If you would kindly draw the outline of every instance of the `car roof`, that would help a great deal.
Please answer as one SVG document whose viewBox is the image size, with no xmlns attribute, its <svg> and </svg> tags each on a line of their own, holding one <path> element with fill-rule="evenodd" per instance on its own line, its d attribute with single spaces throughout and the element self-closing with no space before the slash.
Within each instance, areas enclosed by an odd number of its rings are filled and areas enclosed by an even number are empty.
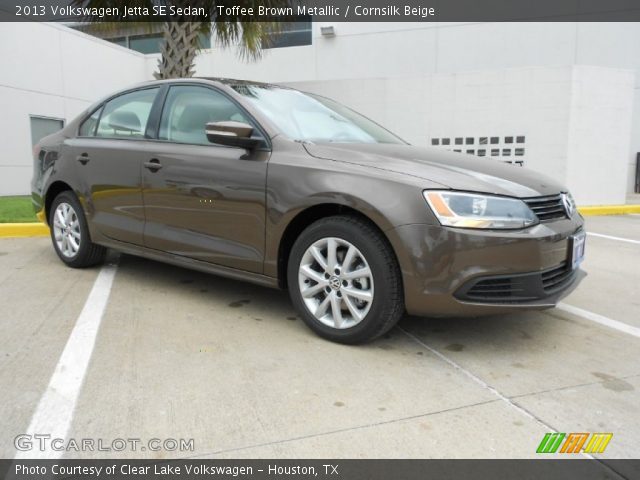
<svg viewBox="0 0 640 480">
<path fill-rule="evenodd" d="M 250 85 L 272 87 L 278 87 L 282 88 L 282 86 L 270 83 L 260 82 L 240 79 L 236 79 L 215 77 L 195 77 L 193 78 L 206 80 L 219 83 L 230 86 L 245 85 Z"/>
<path fill-rule="evenodd" d="M 239 86 L 258 86 L 275 88 L 290 88 L 271 83 L 260 82 L 241 79 L 237 79 L 218 77 L 185 77 L 183 78 L 179 78 L 160 80 L 156 80 L 144 82 L 133 87 L 136 88 L 147 86 L 177 83 L 188 81 L 199 81 L 205 83 L 213 83 L 230 87 Z"/>
</svg>

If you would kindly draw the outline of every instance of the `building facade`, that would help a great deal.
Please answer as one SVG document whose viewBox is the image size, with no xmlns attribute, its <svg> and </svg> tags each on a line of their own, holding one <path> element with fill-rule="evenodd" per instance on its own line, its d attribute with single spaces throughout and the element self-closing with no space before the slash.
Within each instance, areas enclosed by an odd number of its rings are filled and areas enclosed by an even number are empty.
<svg viewBox="0 0 640 480">
<path fill-rule="evenodd" d="M 215 47 L 203 50 L 196 60 L 197 75 L 240 78 L 280 83 L 330 96 L 378 121 L 411 143 L 476 155 L 479 162 L 497 159 L 536 170 L 565 182 L 582 205 L 621 204 L 634 189 L 637 153 L 640 149 L 640 98 L 635 93 L 639 87 L 640 55 L 640 24 L 630 23 L 373 23 L 299 24 L 287 40 L 266 51 L 259 62 L 241 62 L 233 48 L 225 50 Z M 0 45 L 5 44 L 4 35 L 23 45 L 17 38 L 50 38 L 49 44 L 60 46 L 41 67 L 41 50 L 24 44 L 19 54 L 1 50 L 25 70 L 0 71 L 0 101 L 9 96 L 13 115 L 4 115 L 3 122 L 14 121 L 8 165 L 1 165 L 0 194 L 28 192 L 32 116 L 68 120 L 97 98 L 130 83 L 152 79 L 159 55 L 142 54 L 55 24 L 10 24 L 0 32 Z"/>
</svg>

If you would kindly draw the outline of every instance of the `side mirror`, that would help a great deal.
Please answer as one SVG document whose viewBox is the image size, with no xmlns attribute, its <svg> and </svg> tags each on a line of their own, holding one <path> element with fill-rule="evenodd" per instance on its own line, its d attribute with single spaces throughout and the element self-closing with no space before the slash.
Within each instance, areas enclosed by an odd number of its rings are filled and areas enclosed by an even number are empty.
<svg viewBox="0 0 640 480">
<path fill-rule="evenodd" d="M 217 122 L 207 123 L 205 128 L 207 138 L 210 142 L 222 145 L 244 148 L 250 150 L 254 149 L 261 141 L 259 138 L 251 138 L 253 131 L 253 127 L 245 123 L 233 121 L 223 121 Z"/>
</svg>

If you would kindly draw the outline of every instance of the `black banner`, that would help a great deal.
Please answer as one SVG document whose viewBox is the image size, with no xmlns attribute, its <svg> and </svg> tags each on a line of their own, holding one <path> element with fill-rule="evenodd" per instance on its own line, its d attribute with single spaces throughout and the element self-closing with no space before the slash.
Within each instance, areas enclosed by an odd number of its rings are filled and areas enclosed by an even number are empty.
<svg viewBox="0 0 640 480">
<path fill-rule="evenodd" d="M 402 0 L 398 3 L 385 0 L 221 0 L 214 1 L 196 0 L 131 0 L 127 1 L 107 0 L 96 1 L 84 0 L 30 0 L 26 1 L 0 0 L 0 21 L 120 22 L 213 21 L 226 21 L 231 18 L 246 21 L 274 22 L 289 21 L 302 16 L 311 16 L 315 22 L 467 22 L 540 21 L 629 22 L 640 21 L 640 2 L 635 0 Z"/>
<path fill-rule="evenodd" d="M 572 459 L 562 460 L 553 459 L 529 460 L 206 460 L 188 459 L 159 461 L 139 460 L 0 460 L 0 478 L 13 479 L 87 479 L 120 480 L 124 479 L 191 480 L 207 478 L 228 479 L 242 478 L 259 480 L 289 478 L 349 480 L 414 480 L 465 479 L 571 480 L 640 479 L 640 460 L 605 460 Z"/>
</svg>

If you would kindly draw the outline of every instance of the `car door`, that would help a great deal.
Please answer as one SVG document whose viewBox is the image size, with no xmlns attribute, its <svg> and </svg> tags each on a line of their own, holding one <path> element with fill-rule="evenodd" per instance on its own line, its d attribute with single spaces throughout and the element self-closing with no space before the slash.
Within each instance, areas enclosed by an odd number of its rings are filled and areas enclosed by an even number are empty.
<svg viewBox="0 0 640 480">
<path fill-rule="evenodd" d="M 147 247 L 206 262 L 253 272 L 261 273 L 263 268 L 265 233 L 265 188 L 269 151 L 265 148 L 258 148 L 250 152 L 241 148 L 212 144 L 207 139 L 204 126 L 209 122 L 230 120 L 248 123 L 254 126 L 254 136 L 264 136 L 249 114 L 227 95 L 212 87 L 196 85 L 173 85 L 168 89 L 162 112 L 155 151 L 147 160 L 143 169 L 143 196 L 146 220 L 143 238 Z"/>
<path fill-rule="evenodd" d="M 141 164 L 148 156 L 147 150 L 154 145 L 148 141 L 145 133 L 153 104 L 159 89 L 155 87 L 125 93 L 109 100 L 95 111 L 81 124 L 78 137 L 67 141 L 65 146 L 71 158 L 77 160 L 77 175 L 79 187 L 85 200 L 91 228 L 110 238 L 125 242 L 139 245 L 143 245 L 144 213 L 142 190 Z"/>
</svg>

